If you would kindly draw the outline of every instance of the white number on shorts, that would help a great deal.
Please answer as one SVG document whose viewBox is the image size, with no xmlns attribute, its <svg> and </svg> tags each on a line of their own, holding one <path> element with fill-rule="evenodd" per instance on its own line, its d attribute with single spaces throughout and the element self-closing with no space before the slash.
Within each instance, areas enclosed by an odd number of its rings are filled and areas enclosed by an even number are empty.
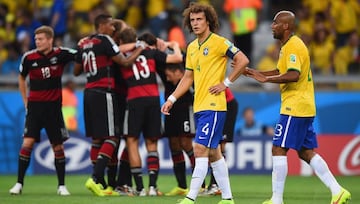
<svg viewBox="0 0 360 204">
<path fill-rule="evenodd" d="M 274 134 L 277 138 L 278 137 L 282 135 L 283 126 L 282 125 L 278 123 L 277 125 L 276 123 L 275 132 Z"/>
<path fill-rule="evenodd" d="M 189 132 L 190 130 L 190 122 L 188 121 L 184 121 L 184 132 Z"/>
<path fill-rule="evenodd" d="M 202 132 L 206 134 L 204 135 L 208 135 L 209 131 L 209 123 L 206 123 L 206 125 L 202 127 Z"/>
</svg>

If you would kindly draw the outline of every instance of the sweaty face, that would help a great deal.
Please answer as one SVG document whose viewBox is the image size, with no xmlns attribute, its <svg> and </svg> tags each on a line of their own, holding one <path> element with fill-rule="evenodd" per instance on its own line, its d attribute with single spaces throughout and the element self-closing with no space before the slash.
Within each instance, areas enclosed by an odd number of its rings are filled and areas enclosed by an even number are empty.
<svg viewBox="0 0 360 204">
<path fill-rule="evenodd" d="M 208 22 L 206 21 L 206 17 L 204 12 L 199 12 L 201 13 L 190 13 L 190 24 L 195 35 L 200 35 L 204 33 L 208 28 Z"/>
<path fill-rule="evenodd" d="M 103 24 L 104 32 L 104 34 L 106 34 L 110 36 L 112 36 L 114 34 L 115 28 L 113 24 L 113 22 L 112 18 L 109 18 L 106 23 Z"/>
<path fill-rule="evenodd" d="M 51 50 L 52 46 L 53 40 L 52 38 L 48 38 L 45 33 L 39 33 L 35 35 L 35 39 L 36 49 L 40 52 L 45 53 L 50 50 Z"/>
</svg>

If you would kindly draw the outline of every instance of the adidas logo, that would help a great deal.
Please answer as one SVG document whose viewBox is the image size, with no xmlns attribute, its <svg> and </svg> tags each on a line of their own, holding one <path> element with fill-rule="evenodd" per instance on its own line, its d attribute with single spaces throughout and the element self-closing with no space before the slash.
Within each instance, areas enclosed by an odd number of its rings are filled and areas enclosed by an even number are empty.
<svg viewBox="0 0 360 204">
<path fill-rule="evenodd" d="M 32 65 L 32 67 L 34 67 L 38 66 L 37 62 L 34 62 Z"/>
</svg>

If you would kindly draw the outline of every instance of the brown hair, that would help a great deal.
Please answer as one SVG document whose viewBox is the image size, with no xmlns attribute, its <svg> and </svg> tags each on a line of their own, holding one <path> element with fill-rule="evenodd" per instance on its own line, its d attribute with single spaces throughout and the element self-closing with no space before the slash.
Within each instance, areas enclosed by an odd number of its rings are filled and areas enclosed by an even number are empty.
<svg viewBox="0 0 360 204">
<path fill-rule="evenodd" d="M 121 39 L 121 43 L 125 44 L 126 43 L 131 43 L 136 42 L 137 35 L 135 29 L 131 27 L 128 27 L 124 29 L 120 32 L 119 37 L 120 41 Z"/>
<path fill-rule="evenodd" d="M 193 32 L 192 29 L 190 22 L 190 14 L 193 13 L 199 13 L 204 12 L 206 19 L 206 20 L 209 24 L 210 31 L 214 33 L 216 33 L 219 27 L 218 17 L 216 12 L 213 6 L 207 4 L 194 2 L 191 2 L 188 8 L 185 9 L 183 13 L 184 18 L 183 23 L 184 27 L 189 28 L 187 29 L 191 32 Z"/>
<path fill-rule="evenodd" d="M 43 33 L 47 36 L 46 37 L 50 38 L 54 38 L 54 33 L 53 29 L 49 26 L 41 26 L 39 27 L 35 30 L 35 34 L 38 34 Z"/>
</svg>

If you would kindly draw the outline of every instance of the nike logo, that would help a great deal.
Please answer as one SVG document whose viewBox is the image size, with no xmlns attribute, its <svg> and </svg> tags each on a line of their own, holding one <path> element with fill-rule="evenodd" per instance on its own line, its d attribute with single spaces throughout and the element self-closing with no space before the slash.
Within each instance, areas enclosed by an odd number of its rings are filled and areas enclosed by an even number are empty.
<svg viewBox="0 0 360 204">
<path fill-rule="evenodd" d="M 337 200 L 331 204 L 339 204 L 339 202 L 344 193 L 344 191 L 342 191 L 342 192 Z"/>
<path fill-rule="evenodd" d="M 201 140 L 206 139 L 208 138 L 204 136 L 199 136 L 200 141 Z"/>
</svg>

